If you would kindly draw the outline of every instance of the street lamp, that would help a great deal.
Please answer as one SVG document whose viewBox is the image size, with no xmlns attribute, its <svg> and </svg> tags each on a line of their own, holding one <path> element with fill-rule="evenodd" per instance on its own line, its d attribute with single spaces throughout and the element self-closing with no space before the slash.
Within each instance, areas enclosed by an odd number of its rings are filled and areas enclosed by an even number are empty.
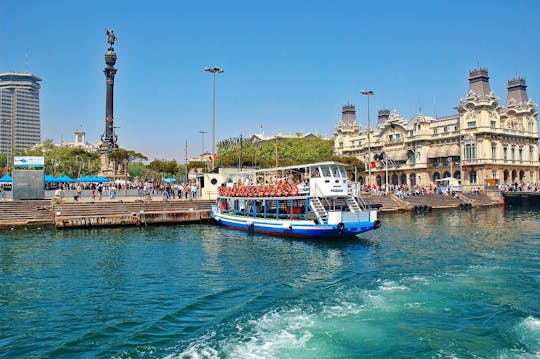
<svg viewBox="0 0 540 359">
<path fill-rule="evenodd" d="M 216 87 L 216 73 L 222 73 L 225 71 L 224 70 L 218 67 L 214 67 L 212 68 L 204 68 L 204 71 L 208 72 L 213 74 L 213 102 L 212 123 L 212 170 L 214 170 L 215 166 L 214 160 L 215 150 L 215 109 Z"/>
<path fill-rule="evenodd" d="M 15 143 L 14 138 L 14 116 L 12 113 L 12 118 L 3 120 L 4 123 L 9 123 L 10 127 L 10 143 L 8 156 L 6 159 L 6 169 L 7 173 L 12 174 L 13 165 L 14 159 L 14 153 L 15 155 L 14 147 Z"/>
<path fill-rule="evenodd" d="M 202 140 L 201 149 L 201 155 L 204 154 L 204 135 L 208 133 L 207 131 L 201 130 L 199 132 L 201 135 Z"/>
<path fill-rule="evenodd" d="M 374 95 L 374 92 L 370 90 L 365 90 L 360 92 L 362 95 L 366 95 L 367 97 L 367 103 L 368 125 L 367 131 L 368 149 L 368 186 L 372 185 L 371 184 L 371 153 L 370 134 L 371 130 L 370 115 L 370 96 Z"/>
</svg>

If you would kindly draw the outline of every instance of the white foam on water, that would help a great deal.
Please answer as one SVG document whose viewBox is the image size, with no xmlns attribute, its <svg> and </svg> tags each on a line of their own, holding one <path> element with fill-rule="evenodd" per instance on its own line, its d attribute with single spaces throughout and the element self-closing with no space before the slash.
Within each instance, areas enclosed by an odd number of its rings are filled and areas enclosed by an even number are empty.
<svg viewBox="0 0 540 359">
<path fill-rule="evenodd" d="M 210 343 L 217 333 L 213 332 L 200 337 L 189 345 L 184 351 L 179 354 L 171 354 L 164 357 L 164 359 L 215 359 L 219 358 L 219 354 L 217 350 L 209 346 L 209 341 Z"/>
<path fill-rule="evenodd" d="M 498 355 L 498 359 L 515 359 L 513 358 L 525 359 L 540 358 L 540 320 L 531 316 L 529 316 L 518 323 L 512 328 L 517 340 L 521 344 L 520 347 L 516 347 L 509 349 L 502 350 Z"/>
<path fill-rule="evenodd" d="M 356 303 L 344 301 L 337 304 L 331 305 L 327 305 L 323 306 L 322 310 L 322 314 L 326 319 L 331 318 L 340 318 L 347 317 L 353 315 L 357 315 L 362 312 L 363 308 L 362 306 Z"/>
<path fill-rule="evenodd" d="M 258 318 L 239 323 L 235 327 L 235 331 L 223 339 L 215 341 L 215 334 L 207 335 L 197 339 L 188 346 L 182 353 L 167 356 L 166 359 L 200 358 L 211 359 L 220 357 L 249 359 L 260 358 L 281 358 L 280 351 L 287 351 L 304 348 L 313 336 L 309 329 L 314 325 L 313 317 L 298 308 L 286 310 L 278 310 L 267 313 Z"/>
<path fill-rule="evenodd" d="M 407 286 L 398 284 L 394 281 L 384 281 L 380 287 L 378 288 L 382 291 L 408 291 L 409 289 Z"/>
<path fill-rule="evenodd" d="M 532 353 L 540 357 L 540 319 L 529 316 L 522 321 L 516 326 L 515 330 L 519 341 Z"/>
</svg>

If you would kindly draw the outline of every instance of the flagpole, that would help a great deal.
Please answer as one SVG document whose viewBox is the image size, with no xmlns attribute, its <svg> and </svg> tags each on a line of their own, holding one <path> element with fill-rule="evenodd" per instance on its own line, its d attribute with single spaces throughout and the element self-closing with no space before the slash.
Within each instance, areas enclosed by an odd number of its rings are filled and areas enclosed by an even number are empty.
<svg viewBox="0 0 540 359">
<path fill-rule="evenodd" d="M 368 126 L 367 131 L 368 153 L 368 187 L 371 187 L 371 151 L 370 134 L 371 130 L 370 113 L 370 102 L 369 98 L 374 94 L 374 92 L 370 90 L 365 90 L 360 92 L 362 95 L 366 95 L 367 97 L 367 104 Z"/>
<path fill-rule="evenodd" d="M 388 195 L 388 157 L 387 153 L 384 153 L 385 159 L 385 164 L 386 178 L 385 191 Z"/>
</svg>

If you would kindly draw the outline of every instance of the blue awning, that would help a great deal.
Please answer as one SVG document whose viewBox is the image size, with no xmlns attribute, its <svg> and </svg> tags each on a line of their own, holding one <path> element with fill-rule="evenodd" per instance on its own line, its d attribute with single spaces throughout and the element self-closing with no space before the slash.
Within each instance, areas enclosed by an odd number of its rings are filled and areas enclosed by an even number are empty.
<svg viewBox="0 0 540 359">
<path fill-rule="evenodd" d="M 6 174 L 0 178 L 0 182 L 12 182 L 12 177 L 8 174 Z"/>
</svg>

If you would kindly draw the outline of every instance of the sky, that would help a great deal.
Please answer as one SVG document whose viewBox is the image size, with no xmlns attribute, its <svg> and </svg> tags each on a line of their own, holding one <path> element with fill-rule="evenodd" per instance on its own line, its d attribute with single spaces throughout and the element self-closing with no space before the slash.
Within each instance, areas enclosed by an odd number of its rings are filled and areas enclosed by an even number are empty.
<svg viewBox="0 0 540 359">
<path fill-rule="evenodd" d="M 342 105 L 356 105 L 358 121 L 364 128 L 367 122 L 367 98 L 359 92 L 370 89 L 375 93 L 370 99 L 371 120 L 374 124 L 379 108 L 395 109 L 409 122 L 417 113 L 441 117 L 456 114 L 455 108 L 467 92 L 469 71 L 479 67 L 488 69 L 491 88 L 505 104 L 507 80 L 517 77 L 526 78 L 529 97 L 537 104 L 540 100 L 540 27 L 538 23 L 540 0 L 416 1 L 277 0 L 267 1 L 59 1 L 26 0 L 22 1 L 3 1 L 0 7 L 0 72 L 30 72 L 41 78 L 41 116 L 42 140 L 74 141 L 74 130 L 86 130 L 87 142 L 98 143 L 105 127 L 105 97 L 104 54 L 108 47 L 106 29 L 114 29 L 117 38 L 115 50 L 118 57 L 114 93 L 114 123 L 120 147 L 140 152 L 152 159 L 176 160 L 183 164 L 186 156 L 191 157 L 211 149 L 213 88 L 212 74 L 203 71 L 204 67 L 221 67 L 225 72 L 216 76 L 215 142 L 240 135 L 310 132 L 330 137 L 341 118 Z"/>
</svg>

